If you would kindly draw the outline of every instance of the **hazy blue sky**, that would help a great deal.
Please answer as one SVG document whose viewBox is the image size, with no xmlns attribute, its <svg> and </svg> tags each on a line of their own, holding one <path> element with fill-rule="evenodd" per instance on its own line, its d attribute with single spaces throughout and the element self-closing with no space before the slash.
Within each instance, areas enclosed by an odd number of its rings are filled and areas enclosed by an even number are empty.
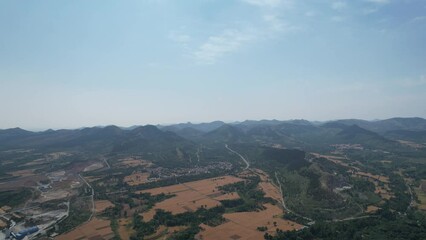
<svg viewBox="0 0 426 240">
<path fill-rule="evenodd" d="M 124 126 L 152 123 L 198 122 L 216 120 L 229 121 L 251 119 L 295 119 L 322 120 L 342 118 L 356 118 L 373 119 L 397 116 L 415 116 L 426 117 L 426 0 L 360 0 L 342 1 L 320 0 L 211 0 L 79 1 L 12 1 L 0 0 L 0 128 L 18 127 L 29 128 L 67 128 L 114 124 Z"/>
</svg>

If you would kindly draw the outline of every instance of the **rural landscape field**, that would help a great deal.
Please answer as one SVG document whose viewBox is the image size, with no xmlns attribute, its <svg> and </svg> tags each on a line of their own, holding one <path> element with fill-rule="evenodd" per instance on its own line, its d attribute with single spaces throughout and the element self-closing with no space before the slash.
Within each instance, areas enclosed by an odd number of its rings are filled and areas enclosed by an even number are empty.
<svg viewBox="0 0 426 240">
<path fill-rule="evenodd" d="M 419 118 L 396 118 L 375 122 L 344 120 L 316 123 L 305 121 L 248 121 L 241 123 L 221 123 L 156 126 L 142 126 L 129 130 L 113 126 L 88 128 L 66 131 L 31 132 L 21 129 L 0 130 L 1 160 L 1 237 L 19 238 L 19 234 L 31 229 L 25 236 L 34 239 L 52 238 L 57 239 L 213 239 L 334 239 L 335 235 L 347 239 L 355 239 L 360 235 L 376 240 L 379 235 L 387 239 L 408 234 L 411 239 L 422 239 L 426 235 L 425 223 L 426 142 L 417 136 L 426 130 L 426 120 Z M 387 131 L 368 130 L 373 126 L 395 128 Z M 203 130 L 208 125 L 215 125 L 212 130 Z M 329 231 L 340 231 L 329 238 Z M 416 122 L 416 129 L 412 128 L 411 122 Z M 185 135 L 190 127 L 191 135 Z"/>
<path fill-rule="evenodd" d="M 426 240 L 426 0 L 125 0 L 48 0 L 24 1 L 0 0 L 0 240 Z"/>
</svg>

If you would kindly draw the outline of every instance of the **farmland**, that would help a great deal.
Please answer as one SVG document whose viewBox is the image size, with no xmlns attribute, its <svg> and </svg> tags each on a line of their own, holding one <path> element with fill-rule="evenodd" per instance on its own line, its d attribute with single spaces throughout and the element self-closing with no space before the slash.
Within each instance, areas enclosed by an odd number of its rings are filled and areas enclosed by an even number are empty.
<svg viewBox="0 0 426 240">
<path fill-rule="evenodd" d="M 155 209 L 162 209 L 170 212 L 174 214 L 182 213 L 188 211 L 194 211 L 201 207 L 208 208 L 219 206 L 221 200 L 238 198 L 238 195 L 233 193 L 221 193 L 218 188 L 225 185 L 243 181 L 243 179 L 231 176 L 223 176 L 225 177 L 214 178 L 181 184 L 141 191 L 138 193 L 149 193 L 152 195 L 163 193 L 168 194 L 174 194 L 174 197 L 156 204 L 152 209 L 147 212 L 142 214 L 145 220 L 150 221 L 155 214 Z"/>
<path fill-rule="evenodd" d="M 265 209 L 257 212 L 244 212 L 224 214 L 224 217 L 227 221 L 219 226 L 213 227 L 206 225 L 201 225 L 202 231 L 198 234 L 196 238 L 205 240 L 226 239 L 242 239 L 253 240 L 262 239 L 265 232 L 257 229 L 259 227 L 265 227 L 265 231 L 272 234 L 278 229 L 285 230 L 283 231 L 297 230 L 302 228 L 304 226 L 291 221 L 285 220 L 281 217 L 283 213 L 282 209 L 273 204 L 264 204 Z"/>
<path fill-rule="evenodd" d="M 111 229 L 109 220 L 95 218 L 90 221 L 65 234 L 62 234 L 54 239 L 61 240 L 82 240 L 87 239 L 87 240 L 91 239 L 108 240 L 113 239 L 114 235 Z"/>
<path fill-rule="evenodd" d="M 329 226 L 341 226 L 337 223 L 349 221 L 377 224 L 374 220 L 387 221 L 386 225 L 407 223 L 414 228 L 423 227 L 412 223 L 422 222 L 421 215 L 425 205 L 424 184 L 420 181 L 426 178 L 426 168 L 422 168 L 421 148 L 404 156 L 383 149 L 367 147 L 363 144 L 331 144 L 311 143 L 311 139 L 301 138 L 305 143 L 296 147 L 294 142 L 281 142 L 257 136 L 255 141 L 247 140 L 247 126 L 237 130 L 232 126 L 227 126 L 214 135 L 188 141 L 171 132 L 164 132 L 152 126 L 135 130 L 114 129 L 121 134 L 117 142 L 103 142 L 106 133 L 91 144 L 80 146 L 80 139 L 68 144 L 78 144 L 76 148 L 52 149 L 8 150 L 0 151 L 0 204 L 5 207 L 1 211 L 2 218 L 1 228 L 10 228 L 12 219 L 16 224 L 11 230 L 16 233 L 29 226 L 37 226 L 41 229 L 37 234 L 60 239 L 174 239 L 263 239 L 291 239 L 291 234 L 298 235 L 312 230 L 314 236 Z M 241 138 L 227 139 L 238 133 L 244 132 Z M 88 131 L 109 131 L 107 127 Z M 411 147 L 402 150 L 410 151 Z"/>
<path fill-rule="evenodd" d="M 130 175 L 126 176 L 123 181 L 129 185 L 132 186 L 143 184 L 148 182 L 148 179 L 150 174 L 145 172 L 146 173 L 142 173 L 136 172 Z"/>
<path fill-rule="evenodd" d="M 114 204 L 107 200 L 98 200 L 96 201 L 95 202 L 95 211 L 96 213 L 100 213 L 104 211 L 106 209 L 112 207 L 114 207 Z"/>
</svg>

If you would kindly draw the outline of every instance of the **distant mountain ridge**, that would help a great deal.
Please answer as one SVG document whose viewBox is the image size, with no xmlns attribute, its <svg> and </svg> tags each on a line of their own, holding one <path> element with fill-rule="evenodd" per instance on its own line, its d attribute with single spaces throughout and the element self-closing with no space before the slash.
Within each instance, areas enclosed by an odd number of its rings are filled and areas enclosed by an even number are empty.
<svg viewBox="0 0 426 240">
<path fill-rule="evenodd" d="M 389 147 L 399 139 L 416 141 L 425 139 L 426 125 L 426 120 L 422 118 L 393 118 L 385 120 L 371 121 L 353 119 L 348 119 L 325 122 L 321 124 L 310 122 L 306 120 L 291 120 L 287 121 L 271 120 L 262 120 L 258 121 L 250 120 L 232 123 L 226 123 L 219 121 L 198 124 L 184 123 L 166 126 L 155 126 L 151 125 L 122 128 L 116 126 L 92 127 L 70 130 L 49 130 L 42 132 L 33 132 L 18 128 L 0 130 L 0 149 L 41 147 L 52 148 L 61 148 L 61 147 L 99 150 L 106 151 L 137 151 L 137 149 L 160 149 L 158 145 L 172 149 L 178 147 L 189 146 L 193 147 L 200 143 L 241 143 L 280 144 L 295 147 L 307 147 L 317 145 L 327 146 L 338 143 L 359 143 L 374 146 L 385 146 Z"/>
<path fill-rule="evenodd" d="M 371 121 L 362 120 L 356 119 L 348 119 L 332 121 L 327 123 L 340 123 L 346 125 L 357 125 L 361 127 L 371 131 L 380 133 L 384 133 L 388 131 L 401 130 L 410 130 L 415 131 L 426 130 L 426 119 L 416 117 L 412 118 L 392 118 L 383 120 Z"/>
<path fill-rule="evenodd" d="M 69 148 L 98 149 L 104 149 L 109 151 L 115 149 L 119 146 L 124 150 L 126 144 L 134 144 L 142 146 L 136 142 L 147 144 L 158 143 L 169 144 L 180 142 L 188 145 L 189 141 L 172 132 L 163 131 L 152 125 L 147 125 L 134 128 L 131 130 L 124 130 L 116 126 L 95 127 L 71 130 L 52 130 L 41 132 L 33 132 L 24 130 L 17 128 L 4 130 L 0 130 L 0 149 L 13 147 L 16 148 L 42 147 L 47 148 L 60 148 L 64 147 Z"/>
</svg>

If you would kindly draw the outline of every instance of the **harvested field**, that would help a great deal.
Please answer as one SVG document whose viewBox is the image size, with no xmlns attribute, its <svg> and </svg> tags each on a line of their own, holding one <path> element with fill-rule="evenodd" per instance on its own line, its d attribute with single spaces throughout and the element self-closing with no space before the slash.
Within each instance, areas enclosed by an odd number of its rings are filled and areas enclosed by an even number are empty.
<svg viewBox="0 0 426 240">
<path fill-rule="evenodd" d="M 266 209 L 258 212 L 244 212 L 224 214 L 224 216 L 228 221 L 225 223 L 215 227 L 211 227 L 203 224 L 199 226 L 203 229 L 196 237 L 196 239 L 210 240 L 222 239 L 243 240 L 254 240 L 263 239 L 264 234 L 265 232 L 258 231 L 257 227 L 264 226 L 268 228 L 267 233 L 274 234 L 277 228 L 288 231 L 289 230 L 297 230 L 303 228 L 303 226 L 294 222 L 282 219 L 281 217 L 282 213 L 282 209 L 277 206 L 270 204 L 264 204 Z"/>
<path fill-rule="evenodd" d="M 386 183 L 379 183 L 376 179 L 372 178 L 367 178 L 368 181 L 372 182 L 375 186 L 375 190 L 374 192 L 379 195 L 382 199 L 385 199 L 388 200 L 395 196 L 394 195 L 391 190 L 388 184 Z"/>
<path fill-rule="evenodd" d="M 232 200 L 239 199 L 240 197 L 237 192 L 233 192 L 229 193 L 223 194 L 218 195 L 220 196 L 214 197 L 214 199 L 219 201 L 226 200 Z"/>
<path fill-rule="evenodd" d="M 346 161 L 346 158 L 342 156 L 324 155 L 316 153 L 311 153 L 317 158 L 323 158 L 328 160 L 336 164 L 347 168 L 351 168 L 356 170 L 359 171 L 360 169 L 356 167 L 352 166 L 345 162 L 343 161 Z"/>
<path fill-rule="evenodd" d="M 33 187 L 38 186 L 38 182 L 47 180 L 48 179 L 44 176 L 40 175 L 32 175 L 34 176 L 29 176 L 17 178 L 16 180 L 12 180 L 3 182 L 0 183 L 0 190 L 2 191 L 9 190 L 13 190 L 19 188 Z"/>
<path fill-rule="evenodd" d="M 34 170 L 37 170 L 35 169 L 28 169 L 24 170 L 21 170 L 10 172 L 7 173 L 15 177 L 24 177 L 33 176 L 35 175 Z"/>
<path fill-rule="evenodd" d="M 104 211 L 106 209 L 110 207 L 114 207 L 114 204 L 112 203 L 108 200 L 99 200 L 95 201 L 95 209 L 96 213 L 100 213 Z"/>
<path fill-rule="evenodd" d="M 110 221 L 96 218 L 95 218 L 88 222 L 67 233 L 58 236 L 54 239 L 61 240 L 108 240 L 113 238 L 114 234 L 110 227 Z"/>
<path fill-rule="evenodd" d="M 235 199 L 238 194 L 224 194 L 219 191 L 218 187 L 237 182 L 243 181 L 243 179 L 231 176 L 213 178 L 202 180 L 181 184 L 157 188 L 141 191 L 138 193 L 151 193 L 153 196 L 161 193 L 170 194 L 174 194 L 177 196 L 165 200 L 156 204 L 154 207 L 147 212 L 143 213 L 142 215 L 146 221 L 150 221 L 155 214 L 155 209 L 161 209 L 172 212 L 174 214 L 190 211 L 194 211 L 201 207 L 210 208 L 221 205 L 220 204 L 219 200 L 228 199 Z"/>
<path fill-rule="evenodd" d="M 377 212 L 380 208 L 376 206 L 372 205 L 369 205 L 366 210 L 366 213 L 373 213 Z"/>
<path fill-rule="evenodd" d="M 403 145 L 416 149 L 418 149 L 425 148 L 426 146 L 422 144 L 419 144 L 414 142 L 402 140 L 399 140 L 397 141 Z"/>
<path fill-rule="evenodd" d="M 379 181 L 385 183 L 389 183 L 389 178 L 385 176 L 370 174 L 372 173 L 360 172 L 356 172 L 353 174 L 359 177 L 363 177 L 374 180 Z"/>
<path fill-rule="evenodd" d="M 426 193 L 426 180 L 422 180 L 420 185 L 420 189 L 424 192 Z"/>
<path fill-rule="evenodd" d="M 265 194 L 265 197 L 269 197 L 279 202 L 281 202 L 281 194 L 278 188 L 270 182 L 260 182 L 259 185 L 261 189 Z"/>
<path fill-rule="evenodd" d="M 94 171 L 100 169 L 104 167 L 104 164 L 99 162 L 97 163 L 95 163 L 88 166 L 84 168 L 83 172 Z"/>
<path fill-rule="evenodd" d="M 49 190 L 51 191 L 41 193 L 40 197 L 37 200 L 37 202 L 45 202 L 57 199 L 62 199 L 70 196 L 71 194 L 70 192 L 63 190 L 60 189 L 56 190 Z"/>
<path fill-rule="evenodd" d="M 118 165 L 122 167 L 138 167 L 136 166 L 151 167 L 153 165 L 152 162 L 140 159 L 128 158 L 124 159 L 119 160 L 119 164 Z"/>
<path fill-rule="evenodd" d="M 57 181 L 61 181 L 65 179 L 67 177 L 65 176 L 66 172 L 64 171 L 55 171 L 57 172 L 52 172 L 47 174 L 46 176 L 53 182 Z"/>
<path fill-rule="evenodd" d="M 135 232 L 134 231 L 131 227 L 128 227 L 129 223 L 130 225 L 132 221 L 131 218 L 121 218 L 123 219 L 119 219 L 118 222 L 119 227 L 118 230 L 121 240 L 129 240 L 131 235 Z"/>
<path fill-rule="evenodd" d="M 393 197 L 394 197 L 393 193 L 392 193 L 387 185 L 384 186 L 384 187 L 376 185 L 375 193 L 379 195 L 380 195 L 381 198 L 388 200 L 392 198 Z"/>
<path fill-rule="evenodd" d="M 419 202 L 417 205 L 417 208 L 421 210 L 426 211 L 426 180 L 422 180 L 422 181 L 419 187 L 418 188 L 414 188 L 416 194 Z"/>
<path fill-rule="evenodd" d="M 125 177 L 123 181 L 129 185 L 132 186 L 143 184 L 148 182 L 148 179 L 150 174 L 146 172 L 145 173 L 141 173 L 137 172 Z"/>
<path fill-rule="evenodd" d="M 265 172 L 259 169 L 253 169 L 253 173 L 260 177 L 261 181 L 259 184 L 260 189 L 265 193 L 265 197 L 268 197 L 273 199 L 279 202 L 281 202 L 282 197 L 280 191 L 271 181 L 268 174 Z"/>
<path fill-rule="evenodd" d="M 49 162 L 48 160 L 44 158 L 39 158 L 41 159 L 37 159 L 22 165 L 23 166 L 33 166 L 45 164 Z"/>
<path fill-rule="evenodd" d="M 6 227 L 9 225 L 1 219 L 0 220 L 0 227 L 1 229 Z"/>
<path fill-rule="evenodd" d="M 143 238 L 146 240 L 153 240 L 162 239 L 166 239 L 172 235 L 172 234 L 183 230 L 187 228 L 188 227 L 182 226 L 168 227 L 161 225 L 154 234 L 151 235 Z"/>
</svg>

